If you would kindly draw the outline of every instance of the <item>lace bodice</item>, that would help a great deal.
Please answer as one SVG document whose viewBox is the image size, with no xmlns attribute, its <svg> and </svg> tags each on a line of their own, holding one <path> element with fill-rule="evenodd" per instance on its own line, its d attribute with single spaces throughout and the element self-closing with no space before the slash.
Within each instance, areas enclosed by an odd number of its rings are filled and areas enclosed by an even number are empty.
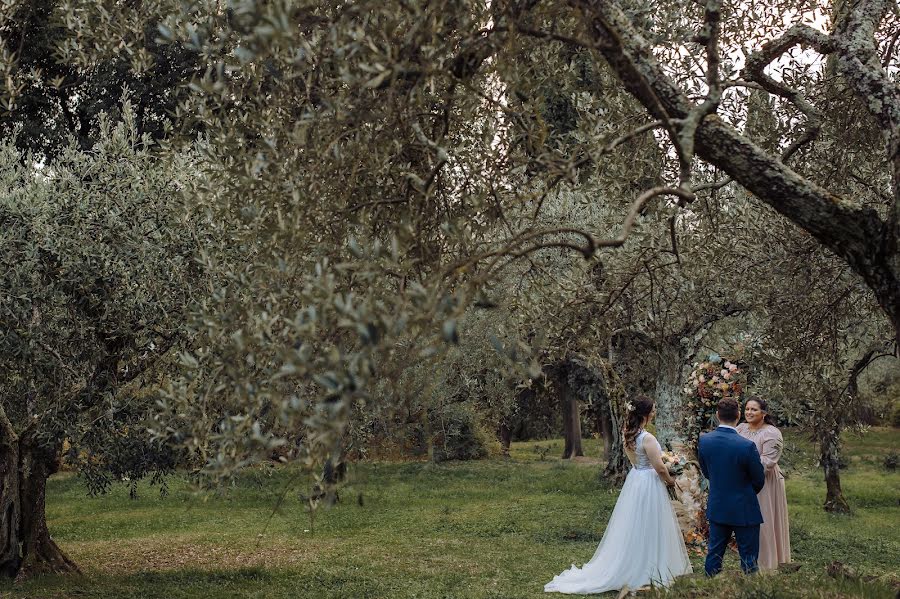
<svg viewBox="0 0 900 599">
<path fill-rule="evenodd" d="M 644 438 L 647 432 L 642 430 L 637 436 L 635 440 L 635 453 L 637 458 L 637 462 L 633 467 L 639 470 L 645 470 L 653 468 L 645 451 L 643 445 Z M 656 441 L 657 446 L 660 447 L 658 441 Z"/>
</svg>

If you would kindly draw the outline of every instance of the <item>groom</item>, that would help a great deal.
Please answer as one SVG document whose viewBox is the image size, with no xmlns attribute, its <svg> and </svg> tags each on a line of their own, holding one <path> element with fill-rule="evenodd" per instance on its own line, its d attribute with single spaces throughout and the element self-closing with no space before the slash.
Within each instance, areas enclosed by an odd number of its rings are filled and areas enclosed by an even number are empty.
<svg viewBox="0 0 900 599">
<path fill-rule="evenodd" d="M 718 402 L 717 415 L 720 425 L 717 429 L 701 436 L 698 447 L 699 463 L 703 474 L 710 482 L 707 510 L 709 525 L 708 553 L 705 564 L 706 576 L 714 576 L 721 571 L 724 553 L 733 533 L 737 542 L 743 571 L 749 574 L 757 571 L 760 525 L 763 521 L 756 494 L 763 488 L 765 480 L 764 470 L 755 444 L 739 435 L 735 428 L 739 418 L 739 407 L 736 399 L 724 398 Z"/>
</svg>

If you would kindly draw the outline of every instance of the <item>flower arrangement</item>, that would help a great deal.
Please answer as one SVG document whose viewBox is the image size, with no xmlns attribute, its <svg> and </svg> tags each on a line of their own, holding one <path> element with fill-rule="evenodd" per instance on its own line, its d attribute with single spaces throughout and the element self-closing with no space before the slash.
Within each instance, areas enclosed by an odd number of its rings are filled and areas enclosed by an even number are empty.
<svg viewBox="0 0 900 599">
<path fill-rule="evenodd" d="M 664 451 L 662 454 L 662 460 L 670 475 L 677 480 L 684 473 L 687 462 L 686 458 L 672 451 Z M 674 499 L 672 495 L 670 490 L 670 497 Z"/>
<path fill-rule="evenodd" d="M 706 361 L 695 363 L 684 390 L 686 397 L 684 405 L 683 431 L 690 447 L 695 448 L 701 431 L 713 423 L 718 401 L 725 397 L 732 397 L 739 400 L 746 388 L 747 382 L 746 373 L 735 362 L 713 353 Z"/>
<path fill-rule="evenodd" d="M 685 398 L 682 423 L 682 428 L 687 450 L 695 454 L 701 431 L 713 425 L 719 399 L 730 397 L 740 401 L 747 387 L 747 374 L 736 359 L 723 358 L 717 354 L 711 354 L 706 361 L 694 363 L 692 371 L 684 388 Z M 707 483 L 702 477 L 697 466 L 692 462 L 693 468 L 679 468 L 679 464 L 684 462 L 684 458 L 675 454 L 669 460 L 673 465 L 672 474 L 678 473 L 676 480 L 680 489 L 676 494 L 673 505 L 687 545 L 690 550 L 703 551 L 708 530 L 708 523 L 705 517 L 705 507 L 708 494 Z M 743 355 L 743 344 L 735 347 L 738 355 Z M 668 463 L 664 454 L 664 463 Z"/>
<path fill-rule="evenodd" d="M 704 513 L 706 498 L 698 465 L 679 454 L 673 451 L 663 451 L 662 456 L 663 463 L 677 483 L 677 487 L 669 489 L 670 497 L 687 549 L 698 554 L 706 551 L 706 534 L 708 526 Z"/>
</svg>

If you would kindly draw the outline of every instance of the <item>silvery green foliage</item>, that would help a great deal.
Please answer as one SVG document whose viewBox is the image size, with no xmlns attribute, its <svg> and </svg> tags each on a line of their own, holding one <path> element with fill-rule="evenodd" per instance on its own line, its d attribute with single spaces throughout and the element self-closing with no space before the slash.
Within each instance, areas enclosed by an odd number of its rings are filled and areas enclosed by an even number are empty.
<svg viewBox="0 0 900 599">
<path fill-rule="evenodd" d="M 755 72 L 741 73 L 747 55 L 786 30 L 784 19 L 827 13 L 822 3 L 707 3 L 704 7 L 676 2 L 377 2 L 144 2 L 135 7 L 73 0 L 53 6 L 54 17 L 69 27 L 60 42 L 60 53 L 87 69 L 96 57 L 127 56 L 135 71 L 153 74 L 144 47 L 149 36 L 195 53 L 207 66 L 203 76 L 184 82 L 190 92 L 173 112 L 168 141 L 174 149 L 204 135 L 204 166 L 194 199 L 217 227 L 202 264 L 216 277 L 192 330 L 199 343 L 182 357 L 186 375 L 172 379 L 157 432 L 183 441 L 203 456 L 210 472 L 223 473 L 261 458 L 299 436 L 302 456 L 312 462 L 337 451 L 352 405 L 373 401 L 373 381 L 400 380 L 405 369 L 433 357 L 441 339 L 457 342 L 465 308 L 486 281 L 500 281 L 503 296 L 529 299 L 512 315 L 511 339 L 538 330 L 553 351 L 603 347 L 617 330 L 636 330 L 664 346 L 691 347 L 715 315 L 753 299 L 750 265 L 769 252 L 758 233 L 760 204 L 744 203 L 737 190 L 702 186 L 720 179 L 722 169 L 842 256 L 875 289 L 879 265 L 864 261 L 868 231 L 878 230 L 897 205 L 889 165 L 877 160 L 859 175 L 881 205 L 868 212 L 849 191 L 819 169 L 823 161 L 805 161 L 792 172 L 777 157 L 805 138 L 819 112 L 839 122 L 845 106 L 819 94 L 830 81 L 814 61 L 789 60 L 768 69 L 811 102 L 815 110 Z M 887 51 L 896 19 L 883 2 L 862 2 L 870 11 L 841 22 L 869 37 L 858 39 L 865 62 L 837 61 L 848 83 L 860 83 L 856 73 L 882 75 L 869 50 Z M 740 136 L 752 97 L 748 89 L 770 89 L 780 136 L 765 152 Z M 635 198 L 649 188 L 658 190 L 635 218 L 631 239 L 617 239 Z M 622 258 L 601 256 L 602 268 L 577 257 L 596 258 L 599 241 L 624 246 Z M 665 384 L 677 381 L 677 358 L 664 352 Z M 890 117 L 888 96 L 881 111 L 863 101 L 864 119 Z M 17 78 L 39 76 L 15 70 L 15 58 L 7 54 L 11 99 Z M 638 127 L 647 127 L 636 146 L 617 139 Z M 846 146 L 860 156 L 870 146 L 868 137 Z"/>
<path fill-rule="evenodd" d="M 250 165 L 230 165 L 227 146 L 211 147 L 210 162 L 224 167 L 205 200 L 211 213 L 236 223 L 229 249 L 247 257 L 244 264 L 230 265 L 220 295 L 211 302 L 200 346 L 210 347 L 184 359 L 197 373 L 175 384 L 166 405 L 165 433 L 188 440 L 207 459 L 209 473 L 225 474 L 298 440 L 293 455 L 311 464 L 338 451 L 352 407 L 366 405 L 368 418 L 386 417 L 426 400 L 440 377 L 428 377 L 441 342 L 465 339 L 467 322 L 479 317 L 461 314 L 481 284 L 519 266 L 506 264 L 509 255 L 551 238 L 545 235 L 526 240 L 541 225 L 525 218 L 543 191 L 545 171 L 569 175 L 572 161 L 548 147 L 519 147 L 513 138 L 524 139 L 543 127 L 540 104 L 523 105 L 524 122 L 501 110 L 506 94 L 489 72 L 474 81 L 489 97 L 468 94 L 446 74 L 425 74 L 435 86 L 404 85 L 404 71 L 364 61 L 382 49 L 354 41 L 344 48 L 321 32 L 303 42 L 319 44 L 298 54 L 319 79 L 299 98 L 296 82 L 273 82 L 295 115 L 291 128 L 265 127 L 268 137 Z M 438 402 L 482 393 L 464 382 L 484 380 L 492 395 L 510 381 L 506 375 L 452 379 L 453 368 L 447 368 Z M 431 6 L 412 16 L 432 19 L 450 34 L 484 15 Z M 197 103 L 231 102 L 232 87 L 205 81 Z M 334 36 L 359 35 L 355 6 L 334 24 Z M 392 30 L 406 17 L 377 9 L 372 24 Z M 338 72 L 314 72 L 323 52 L 341 54 Z M 492 356 L 486 364 L 505 365 L 485 337 L 479 337 L 483 350 L 463 357 Z M 509 152 L 543 171 L 509 173 Z M 219 123 L 228 141 L 243 136 L 239 122 Z M 454 56 L 441 44 L 429 60 L 450 60 Z M 605 128 L 593 134 L 614 137 L 616 128 Z M 512 231 L 503 226 L 504 218 L 516 220 Z M 400 116 L 424 111 L 415 121 Z M 198 103 L 196 115 L 208 110 Z"/>
<path fill-rule="evenodd" d="M 201 220 L 184 205 L 200 175 L 194 156 L 188 153 L 168 155 L 164 161 L 150 149 L 148 139 L 137 136 L 129 101 L 119 122 L 103 117 L 98 123 L 98 143 L 88 151 L 81 150 L 73 140 L 52 165 L 42 165 L 15 150 L 14 139 L 5 139 L 0 146 L 0 175 L 5 192 L 0 200 L 0 375 L 4 381 L 0 395 L 0 410 L 21 437 L 27 434 L 56 449 L 66 437 L 78 462 L 86 468 L 94 489 L 104 489 L 112 478 L 138 478 L 151 469 L 172 467 L 173 454 L 148 446 L 145 419 L 154 398 L 123 389 L 130 382 L 154 380 L 165 366 L 171 349 L 184 341 L 184 322 L 205 275 L 195 259 L 204 234 Z"/>
<path fill-rule="evenodd" d="M 754 263 L 754 287 L 759 297 L 755 328 L 762 341 L 758 355 L 760 375 L 755 391 L 774 400 L 773 407 L 784 420 L 807 425 L 817 440 L 838 436 L 842 427 L 858 425 L 861 405 L 856 379 L 864 377 L 871 359 L 892 352 L 890 326 L 880 311 L 871 290 L 851 272 L 846 264 L 817 245 L 814 240 L 765 209 L 756 216 L 762 241 L 770 248 L 764 260 Z M 811 87 L 809 91 L 842 106 L 823 127 L 818 139 L 791 160 L 799 167 L 814 173 L 844 196 L 854 197 L 860 205 L 885 217 L 890 209 L 885 193 L 890 187 L 889 173 L 879 164 L 878 127 L 862 118 L 859 104 L 839 79 L 829 87 Z M 747 129 L 767 147 L 784 148 L 789 144 L 792 132 L 776 119 L 776 106 L 758 100 Z"/>
<path fill-rule="evenodd" d="M 764 374 L 757 386 L 758 391 L 773 398 L 778 412 L 787 421 L 807 425 L 819 438 L 823 431 L 839 431 L 842 427 L 859 425 L 860 398 L 856 384 L 872 360 L 893 353 L 890 326 L 881 315 L 870 291 L 856 279 L 840 261 L 816 247 L 809 239 L 791 230 L 782 230 L 781 239 L 792 243 L 773 247 L 771 257 L 778 283 L 759 289 L 767 294 L 760 310 L 764 317 L 759 326 L 763 339 L 760 366 Z"/>
</svg>

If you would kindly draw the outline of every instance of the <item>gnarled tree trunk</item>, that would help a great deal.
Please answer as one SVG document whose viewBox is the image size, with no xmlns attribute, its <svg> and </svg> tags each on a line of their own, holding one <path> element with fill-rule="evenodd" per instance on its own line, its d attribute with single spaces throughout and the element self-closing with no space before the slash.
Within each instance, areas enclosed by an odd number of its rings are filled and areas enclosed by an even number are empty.
<svg viewBox="0 0 900 599">
<path fill-rule="evenodd" d="M 839 433 L 827 432 L 820 441 L 820 460 L 824 473 L 826 485 L 826 498 L 824 506 L 825 511 L 839 513 L 850 513 L 850 507 L 843 495 L 840 480 L 840 444 Z"/>
<path fill-rule="evenodd" d="M 684 353 L 674 346 L 674 342 L 666 346 L 657 347 L 658 364 L 654 390 L 654 397 L 657 407 L 657 412 L 655 422 L 658 441 L 663 444 L 669 443 L 678 444 L 685 441 L 679 431 L 684 399 L 684 393 L 683 388 L 685 377 L 683 373 L 686 360 Z"/>
<path fill-rule="evenodd" d="M 604 450 L 603 459 L 608 463 L 612 456 L 613 429 L 610 410 L 607 405 L 605 408 L 596 411 L 597 427 L 602 437 L 604 445 Z"/>
<path fill-rule="evenodd" d="M 20 581 L 40 573 L 80 573 L 79 568 L 58 546 L 50 536 L 46 520 L 46 484 L 49 476 L 57 471 L 59 464 L 59 446 L 41 444 L 30 430 L 20 437 L 16 434 L 4 411 L 0 408 L 0 488 L 0 537 L 2 541 L 0 548 L 0 573 Z"/>
<path fill-rule="evenodd" d="M 0 406 L 0 574 L 13 579 L 18 573 L 21 562 L 19 533 L 20 511 L 19 472 L 19 440 L 4 412 Z"/>
<path fill-rule="evenodd" d="M 639 395 L 647 395 L 657 403 L 657 413 L 655 422 L 657 437 L 662 444 L 668 441 L 678 441 L 677 433 L 683 397 L 683 383 L 682 370 L 686 359 L 677 337 L 660 342 L 641 332 L 630 330 L 621 330 L 614 334 L 614 338 L 610 345 L 610 356 L 619 377 L 625 384 L 625 393 L 628 398 L 633 398 Z"/>
<path fill-rule="evenodd" d="M 565 443 L 562 458 L 567 459 L 577 456 L 583 456 L 582 443 L 582 437 L 578 397 L 572 390 L 567 381 L 567 366 L 564 366 L 564 370 L 557 383 L 560 405 L 561 403 Z"/>
<path fill-rule="evenodd" d="M 608 362 L 601 359 L 593 358 L 578 354 L 573 354 L 565 361 L 566 367 L 565 385 L 568 395 L 584 402 L 586 407 L 585 414 L 590 422 L 596 424 L 596 430 L 602 434 L 604 443 L 604 459 L 609 461 L 613 450 L 612 445 L 612 419 L 609 390 Z M 580 418 L 576 406 L 572 407 L 572 424 L 580 427 Z"/>
<path fill-rule="evenodd" d="M 645 335 L 624 329 L 611 334 L 608 343 L 608 361 L 604 375 L 608 399 L 612 438 L 611 443 L 612 454 L 608 460 L 604 475 L 618 484 L 624 481 L 631 465 L 624 451 L 623 429 L 625 421 L 625 402 L 629 398 L 649 390 L 650 382 L 644 375 L 646 371 L 642 366 L 645 353 L 639 350 L 635 351 L 635 347 L 644 345 Z"/>
<path fill-rule="evenodd" d="M 512 431 L 508 423 L 505 420 L 499 424 L 498 434 L 503 455 L 508 457 L 510 449 L 512 437 Z"/>
<path fill-rule="evenodd" d="M 46 520 L 46 486 L 49 476 L 56 472 L 59 466 L 59 449 L 31 445 L 27 436 L 20 446 L 20 479 L 19 483 L 20 499 L 20 537 L 22 545 L 22 563 L 16 577 L 18 581 L 41 573 L 80 573 L 79 568 L 58 546 L 49 533 Z"/>
<path fill-rule="evenodd" d="M 624 452 L 624 441 L 622 435 L 625 395 L 624 388 L 612 366 L 609 362 L 606 367 L 605 378 L 608 395 L 608 411 L 609 435 L 607 445 L 608 452 L 606 458 L 606 466 L 603 472 L 603 476 L 617 484 L 623 483 L 631 465 Z"/>
</svg>

